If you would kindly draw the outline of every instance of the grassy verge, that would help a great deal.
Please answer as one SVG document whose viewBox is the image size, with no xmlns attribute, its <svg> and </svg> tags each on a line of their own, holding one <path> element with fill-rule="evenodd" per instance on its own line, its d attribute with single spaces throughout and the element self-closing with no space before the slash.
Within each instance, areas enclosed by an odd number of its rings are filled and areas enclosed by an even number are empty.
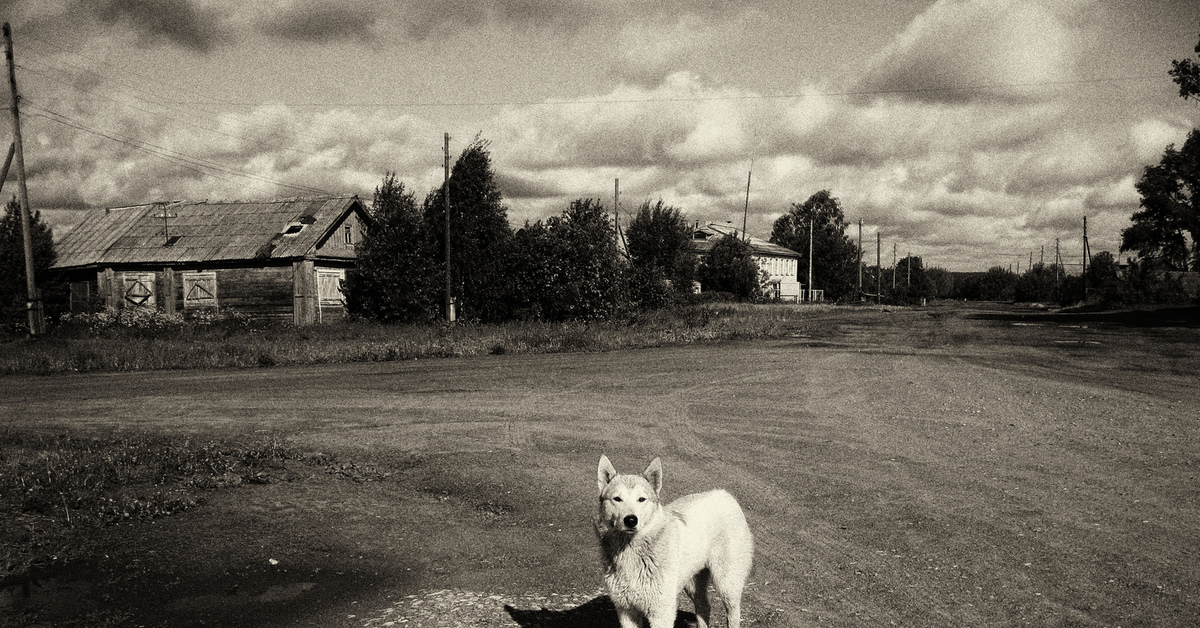
<svg viewBox="0 0 1200 628">
<path fill-rule="evenodd" d="M 708 304 L 642 313 L 616 320 L 586 323 L 517 322 L 497 325 L 458 324 L 453 326 L 407 325 L 385 326 L 361 322 L 300 328 L 279 325 L 260 328 L 241 326 L 235 328 L 186 324 L 170 328 L 108 328 L 100 331 L 58 330 L 41 339 L 16 339 L 0 343 L 0 374 L 40 374 L 77 371 L 109 371 L 244 367 L 401 360 L 508 353 L 544 353 L 627 349 L 737 339 L 781 337 L 804 327 L 809 319 L 832 312 L 833 305 L 802 306 L 731 304 Z"/>
<path fill-rule="evenodd" d="M 200 504 L 208 492 L 241 485 L 272 482 L 288 475 L 287 464 L 324 468 L 324 472 L 357 481 L 380 479 L 384 474 L 373 468 L 335 460 L 327 454 L 301 453 L 272 436 L 250 443 L 206 442 L 146 435 L 91 437 L 9 431 L 0 436 L 0 587 L 25 584 L 41 570 L 88 556 L 94 530 L 126 521 L 154 519 L 178 514 Z"/>
</svg>

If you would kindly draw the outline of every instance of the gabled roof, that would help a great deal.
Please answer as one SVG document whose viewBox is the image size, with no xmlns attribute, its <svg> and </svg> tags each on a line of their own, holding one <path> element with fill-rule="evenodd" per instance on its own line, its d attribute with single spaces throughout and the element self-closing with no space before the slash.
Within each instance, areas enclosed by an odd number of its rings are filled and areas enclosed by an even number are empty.
<svg viewBox="0 0 1200 628">
<path fill-rule="evenodd" d="M 717 223 L 709 223 L 705 225 L 696 227 L 693 231 L 692 248 L 697 253 L 706 254 L 718 240 L 727 235 L 747 240 L 754 255 L 775 257 L 800 258 L 800 254 L 790 249 L 753 236 L 746 236 L 743 232 L 730 225 L 725 225 Z"/>
<path fill-rule="evenodd" d="M 365 217 L 365 210 L 356 196 L 262 201 L 197 202 L 185 201 L 88 210 L 82 221 L 56 244 L 57 258 L 54 268 L 71 268 L 128 264 L 176 264 L 183 263 L 293 259 L 312 255 L 338 225 L 354 210 Z"/>
</svg>

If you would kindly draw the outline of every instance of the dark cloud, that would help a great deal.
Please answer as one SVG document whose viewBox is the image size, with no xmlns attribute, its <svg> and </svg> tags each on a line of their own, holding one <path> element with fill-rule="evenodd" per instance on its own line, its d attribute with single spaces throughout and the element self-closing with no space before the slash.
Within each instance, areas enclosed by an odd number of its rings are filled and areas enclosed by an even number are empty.
<svg viewBox="0 0 1200 628">
<path fill-rule="evenodd" d="M 222 41 L 222 15 L 214 10 L 198 7 L 188 0 L 84 0 L 75 3 L 79 10 L 94 16 L 106 24 L 120 24 L 131 28 L 151 43 L 166 43 L 198 52 L 207 52 Z"/>
<path fill-rule="evenodd" d="M 323 43 L 342 40 L 372 41 L 376 36 L 374 28 L 379 19 L 378 5 L 346 4 L 328 4 L 310 3 L 291 7 L 285 10 L 273 11 L 256 24 L 256 29 L 262 34 L 287 40 L 300 42 Z"/>
<path fill-rule="evenodd" d="M 565 192 L 562 187 L 556 182 L 539 180 L 525 176 L 498 171 L 495 176 L 497 185 L 506 199 L 545 199 L 563 196 Z"/>
<path fill-rule="evenodd" d="M 578 30 L 601 14 L 604 9 L 598 8 L 592 3 L 581 0 L 439 0 L 435 2 L 411 3 L 405 7 L 403 18 L 404 28 L 408 35 L 418 40 L 425 40 L 436 35 L 451 34 L 489 23 L 526 28 L 539 28 L 562 29 L 573 32 Z"/>
</svg>

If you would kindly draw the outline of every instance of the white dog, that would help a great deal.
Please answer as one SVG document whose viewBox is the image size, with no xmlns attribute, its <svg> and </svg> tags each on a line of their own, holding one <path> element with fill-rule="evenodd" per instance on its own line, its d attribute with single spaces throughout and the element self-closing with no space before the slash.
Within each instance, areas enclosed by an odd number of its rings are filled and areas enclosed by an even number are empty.
<svg viewBox="0 0 1200 628">
<path fill-rule="evenodd" d="M 607 457 L 602 455 L 598 464 L 599 515 L 595 525 L 605 565 L 604 581 L 623 628 L 639 628 L 646 618 L 650 628 L 671 628 L 675 623 L 679 591 L 684 590 L 693 601 L 699 628 L 708 627 L 710 611 L 707 589 L 710 580 L 725 605 L 728 628 L 739 628 L 741 596 L 752 566 L 753 538 L 741 508 L 733 497 L 723 490 L 686 495 L 664 506 L 659 498 L 662 482 L 661 459 L 654 458 L 642 475 L 619 475 Z"/>
</svg>

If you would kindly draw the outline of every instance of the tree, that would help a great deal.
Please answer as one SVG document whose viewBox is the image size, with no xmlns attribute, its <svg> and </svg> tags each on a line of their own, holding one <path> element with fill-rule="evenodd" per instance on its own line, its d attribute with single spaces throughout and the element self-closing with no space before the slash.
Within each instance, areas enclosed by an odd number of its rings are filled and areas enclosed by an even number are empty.
<svg viewBox="0 0 1200 628">
<path fill-rule="evenodd" d="M 26 305 L 27 291 L 23 230 L 19 203 L 14 197 L 8 204 L 4 213 L 0 218 L 0 327 L 10 330 L 25 325 L 27 321 Z M 40 212 L 35 211 L 31 216 L 30 231 L 36 283 L 43 292 L 47 291 L 51 267 L 56 259 L 52 231 L 41 219 Z"/>
<path fill-rule="evenodd" d="M 988 269 L 986 273 L 979 278 L 977 299 L 987 301 L 1013 301 L 1017 279 L 1015 273 L 1000 266 L 995 266 Z"/>
<path fill-rule="evenodd" d="M 836 300 L 853 295 L 857 289 L 858 249 L 845 233 L 847 225 L 838 200 L 832 196 L 827 189 L 814 194 L 802 204 L 792 204 L 790 210 L 775 221 L 770 241 L 801 253 L 798 268 L 798 277 L 802 283 L 807 282 L 809 261 L 809 236 L 810 224 L 814 224 L 812 237 L 813 277 L 813 286 L 824 290 L 827 299 Z"/>
<path fill-rule="evenodd" d="M 1141 209 L 1132 216 L 1132 225 L 1122 231 L 1121 252 L 1133 251 L 1143 260 L 1167 270 L 1184 270 L 1200 268 L 1200 130 L 1192 129 L 1181 149 L 1176 151 L 1174 144 L 1168 146 L 1158 165 L 1146 167 L 1143 176 L 1136 186 L 1141 198 Z M 1180 96 L 1185 99 L 1200 98 L 1200 65 L 1186 59 L 1174 62 L 1169 73 L 1180 88 Z M 1195 49 L 1200 54 L 1200 42 Z"/>
<path fill-rule="evenodd" d="M 667 205 L 661 199 L 656 203 L 644 202 L 639 209 L 625 232 L 628 253 L 634 266 L 658 274 L 664 279 L 670 280 L 677 291 L 689 293 L 696 275 L 697 259 L 691 248 L 692 230 L 686 218 L 677 208 Z"/>
<path fill-rule="evenodd" d="M 614 237 L 614 226 L 600 201 L 593 199 L 577 199 L 559 216 L 526 225 L 513 236 L 507 275 L 509 279 L 509 310 L 514 316 L 555 320 L 588 320 L 606 317 L 615 312 L 619 304 L 620 279 L 622 267 Z"/>
<path fill-rule="evenodd" d="M 408 322 L 434 320 L 438 317 L 442 285 L 438 280 L 440 266 L 430 248 L 427 234 L 413 194 L 389 171 L 375 191 L 370 214 L 371 220 L 357 253 L 357 270 L 348 277 L 348 307 L 351 312 L 383 322 Z"/>
<path fill-rule="evenodd" d="M 727 235 L 716 241 L 700 265 L 697 274 L 705 292 L 727 292 L 743 300 L 756 300 L 762 297 L 768 275 L 759 266 L 753 257 L 750 245 L 739 237 Z"/>
<path fill-rule="evenodd" d="M 1172 68 L 1168 73 L 1180 87 L 1180 96 L 1186 100 L 1190 98 L 1200 98 L 1200 65 L 1188 59 L 1172 61 Z M 1195 52 L 1200 56 L 1200 42 L 1195 48 Z"/>
<path fill-rule="evenodd" d="M 1200 187 L 1200 131 L 1192 130 L 1180 151 L 1173 144 L 1167 147 L 1158 165 L 1146 167 L 1143 176 L 1136 186 L 1141 198 L 1140 205 L 1142 209 L 1132 215 L 1132 225 L 1122 231 L 1121 252 L 1133 251 L 1142 259 L 1150 261 L 1170 270 L 1183 270 L 1200 267 Z"/>
<path fill-rule="evenodd" d="M 451 225 L 451 293 L 457 301 L 459 317 L 470 320 L 501 320 L 505 314 L 503 263 L 512 234 L 501 192 L 495 182 L 487 141 L 476 138 L 460 155 L 452 168 L 449 182 Z M 431 252 L 435 251 L 444 273 L 445 223 L 444 186 L 439 186 L 426 196 L 423 207 L 425 230 Z"/>
</svg>

